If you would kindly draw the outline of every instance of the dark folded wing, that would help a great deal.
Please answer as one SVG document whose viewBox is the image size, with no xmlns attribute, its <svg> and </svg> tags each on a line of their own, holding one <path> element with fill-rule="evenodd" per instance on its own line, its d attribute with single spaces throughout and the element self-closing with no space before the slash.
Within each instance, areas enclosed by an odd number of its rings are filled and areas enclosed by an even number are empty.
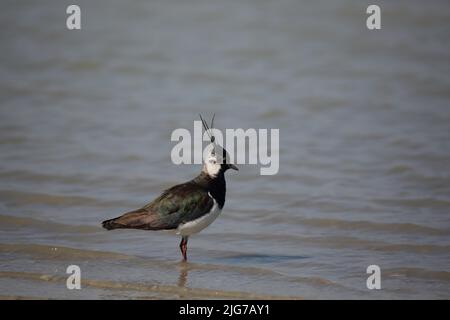
<svg viewBox="0 0 450 320">
<path fill-rule="evenodd" d="M 175 228 L 181 223 L 193 220 L 200 217 L 209 212 L 214 204 L 214 200 L 208 194 L 207 190 L 192 182 L 185 183 L 175 186 L 167 190 L 159 197 L 143 208 L 156 213 L 159 215 L 161 221 L 165 221 L 169 225 L 174 225 Z"/>
<path fill-rule="evenodd" d="M 103 225 L 106 229 L 126 228 L 130 228 L 152 230 L 173 229 L 177 228 L 179 224 L 199 218 L 210 211 L 214 203 L 213 199 L 209 195 L 207 191 L 191 181 L 187 183 L 178 185 L 167 190 L 160 196 L 152 202 L 140 209 L 125 214 L 117 218 L 105 221 Z"/>
</svg>

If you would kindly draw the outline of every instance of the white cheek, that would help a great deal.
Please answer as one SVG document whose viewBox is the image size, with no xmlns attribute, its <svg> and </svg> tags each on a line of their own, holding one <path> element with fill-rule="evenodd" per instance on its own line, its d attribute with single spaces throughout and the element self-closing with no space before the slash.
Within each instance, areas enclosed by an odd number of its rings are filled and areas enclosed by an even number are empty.
<svg viewBox="0 0 450 320">
<path fill-rule="evenodd" d="M 217 164 L 207 163 L 207 166 L 206 166 L 208 174 L 211 176 L 216 176 L 220 170 L 220 165 Z"/>
</svg>

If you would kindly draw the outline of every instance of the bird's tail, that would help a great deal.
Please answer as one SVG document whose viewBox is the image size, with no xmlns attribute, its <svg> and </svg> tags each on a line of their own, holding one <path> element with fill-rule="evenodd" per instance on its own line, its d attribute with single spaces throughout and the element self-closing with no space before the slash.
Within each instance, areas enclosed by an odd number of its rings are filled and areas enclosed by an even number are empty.
<svg viewBox="0 0 450 320">
<path fill-rule="evenodd" d="M 103 228 L 108 230 L 119 229 L 135 229 L 154 230 L 158 230 L 166 228 L 166 225 L 162 224 L 157 221 L 158 215 L 152 214 L 147 210 L 143 209 L 137 209 L 139 210 L 132 211 L 115 218 L 103 221 L 102 224 Z"/>
<path fill-rule="evenodd" d="M 116 218 L 103 221 L 101 226 L 107 230 L 111 230 L 119 228 L 123 228 L 123 225 L 118 223 L 116 223 L 116 220 L 120 218 L 121 217 Z"/>
</svg>

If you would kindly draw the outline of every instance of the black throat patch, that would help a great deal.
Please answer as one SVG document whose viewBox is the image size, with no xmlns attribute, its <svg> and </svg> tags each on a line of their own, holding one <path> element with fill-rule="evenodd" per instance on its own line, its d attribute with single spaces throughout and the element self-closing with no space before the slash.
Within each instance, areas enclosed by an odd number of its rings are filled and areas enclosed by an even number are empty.
<svg viewBox="0 0 450 320">
<path fill-rule="evenodd" d="M 207 174 L 203 172 L 196 178 L 195 177 L 194 182 L 200 185 L 206 189 L 218 204 L 219 208 L 222 209 L 224 205 L 225 201 L 226 189 L 226 184 L 224 175 L 224 171 L 220 170 L 216 177 L 211 177 Z"/>
<path fill-rule="evenodd" d="M 216 178 L 211 179 L 211 181 L 208 188 L 211 195 L 217 202 L 219 206 L 220 209 L 222 209 L 224 205 L 225 201 L 226 189 L 226 184 L 223 172 L 219 172 L 219 173 Z"/>
</svg>

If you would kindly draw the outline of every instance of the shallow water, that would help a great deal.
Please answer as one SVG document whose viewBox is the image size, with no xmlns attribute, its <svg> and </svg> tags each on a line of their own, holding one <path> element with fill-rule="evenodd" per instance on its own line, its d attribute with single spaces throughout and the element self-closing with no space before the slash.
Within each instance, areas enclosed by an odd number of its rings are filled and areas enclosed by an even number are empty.
<svg viewBox="0 0 450 320">
<path fill-rule="evenodd" d="M 354 298 L 373 299 L 450 298 L 450 43 L 450 4 L 446 1 L 432 1 L 425 6 L 418 1 L 382 1 L 382 30 L 369 32 L 365 27 L 365 5 L 357 1 L 192 1 L 113 1 L 78 1 L 82 10 L 82 31 L 65 30 L 65 9 L 69 2 L 3 1 L 0 16 L 0 292 L 2 298 L 182 298 Z M 193 177 L 201 169 L 195 165 L 175 166 L 170 162 L 171 132 L 178 127 L 192 128 L 199 112 L 209 115 L 215 111 L 219 128 L 280 128 L 280 172 L 275 177 L 260 176 L 258 166 L 240 166 L 240 171 L 227 174 L 227 201 L 222 215 L 207 229 L 189 240 L 189 263 L 179 263 L 178 238 L 168 233 L 127 230 L 105 232 L 99 222 L 148 203 L 163 189 Z M 71 263 L 82 267 L 82 291 L 65 289 L 66 269 Z M 366 289 L 366 267 L 372 264 L 381 266 L 382 290 Z"/>
</svg>

